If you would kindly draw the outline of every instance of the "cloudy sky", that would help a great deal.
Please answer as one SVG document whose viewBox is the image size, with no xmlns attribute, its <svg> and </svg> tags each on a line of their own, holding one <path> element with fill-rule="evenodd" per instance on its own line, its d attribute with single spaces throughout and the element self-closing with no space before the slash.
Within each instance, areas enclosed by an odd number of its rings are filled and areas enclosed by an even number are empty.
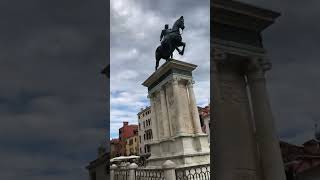
<svg viewBox="0 0 320 180">
<path fill-rule="evenodd" d="M 81 0 L 57 0 L 53 1 L 39 0 L 1 0 L 0 5 L 0 51 L 0 83 L 0 117 L 1 121 L 0 132 L 0 179 L 9 180 L 66 180 L 75 179 L 84 180 L 89 177 L 84 167 L 95 158 L 97 145 L 108 137 L 108 108 L 109 83 L 105 77 L 100 74 L 100 70 L 108 63 L 108 43 L 111 39 L 112 106 L 112 122 L 115 128 L 123 120 L 136 121 L 136 114 L 140 107 L 148 104 L 147 91 L 141 84 L 152 72 L 154 67 L 154 51 L 162 28 L 165 23 L 172 24 L 179 16 L 184 15 L 186 28 L 182 37 L 187 44 L 186 54 L 183 58 L 178 55 L 174 57 L 200 65 L 194 75 L 196 82 L 195 86 L 198 103 L 202 105 L 208 103 L 208 74 L 209 70 L 208 49 L 209 38 L 207 1 L 181 1 L 175 5 L 167 1 L 129 1 L 124 5 L 118 0 L 112 0 L 111 32 L 114 38 L 108 39 L 108 2 L 104 0 L 87 1 Z M 268 88 L 279 135 L 283 139 L 298 144 L 313 137 L 313 120 L 320 120 L 319 50 L 320 35 L 319 10 L 320 2 L 316 0 L 302 1 L 282 0 L 244 0 L 250 3 L 280 11 L 282 15 L 277 22 L 264 33 L 265 46 L 273 63 L 273 68 L 268 74 Z"/>
<path fill-rule="evenodd" d="M 169 24 L 170 28 L 179 17 L 183 15 L 185 20 L 185 29 L 182 36 L 185 43 L 186 41 L 186 48 L 184 57 L 174 53 L 174 58 L 199 65 L 193 75 L 196 82 L 194 86 L 198 105 L 203 106 L 208 104 L 210 96 L 210 80 L 209 76 L 210 62 L 209 58 L 210 54 L 209 49 L 210 49 L 209 0 L 201 0 L 197 1 L 191 0 L 164 0 L 160 1 L 140 0 L 113 0 L 111 3 L 111 42 L 110 57 L 111 69 L 110 88 L 111 124 L 110 133 L 113 138 L 118 137 L 118 129 L 122 126 L 122 122 L 126 121 L 137 124 L 137 114 L 141 107 L 149 106 L 149 101 L 147 97 L 147 88 L 141 85 L 143 81 L 149 77 L 154 72 L 155 60 L 154 55 L 156 47 L 160 44 L 160 32 L 164 28 L 164 24 Z M 162 60 L 161 64 L 165 61 Z"/>
<path fill-rule="evenodd" d="M 87 1 L 81 0 L 57 0 L 53 1 L 37 0 L 2 0 L 0 4 L 0 51 L 0 80 L 1 84 L 0 91 L 0 117 L 1 121 L 0 130 L 0 179 L 5 180 L 85 180 L 89 178 L 85 166 L 96 157 L 96 149 L 99 144 L 107 139 L 107 98 L 108 93 L 107 78 L 99 73 L 107 63 L 108 57 L 108 3 L 104 0 Z"/>
</svg>

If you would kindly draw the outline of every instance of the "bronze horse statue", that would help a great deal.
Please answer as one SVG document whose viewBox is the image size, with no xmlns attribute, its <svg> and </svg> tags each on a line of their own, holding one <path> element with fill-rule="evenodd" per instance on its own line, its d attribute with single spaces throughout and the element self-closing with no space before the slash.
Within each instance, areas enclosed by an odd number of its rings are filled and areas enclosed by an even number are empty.
<svg viewBox="0 0 320 180">
<path fill-rule="evenodd" d="M 155 52 L 155 54 L 156 64 L 155 69 L 156 71 L 159 65 L 159 61 L 162 59 L 166 60 L 167 61 L 171 59 L 174 51 L 175 50 L 177 50 L 181 56 L 182 54 L 183 56 L 186 44 L 185 42 L 182 42 L 182 38 L 180 33 L 180 29 L 183 30 L 184 30 L 185 26 L 184 25 L 184 20 L 182 15 L 174 24 L 172 28 L 167 35 L 166 35 L 161 43 L 162 44 L 158 46 Z M 181 50 L 177 47 L 181 47 L 182 45 L 183 49 Z"/>
</svg>

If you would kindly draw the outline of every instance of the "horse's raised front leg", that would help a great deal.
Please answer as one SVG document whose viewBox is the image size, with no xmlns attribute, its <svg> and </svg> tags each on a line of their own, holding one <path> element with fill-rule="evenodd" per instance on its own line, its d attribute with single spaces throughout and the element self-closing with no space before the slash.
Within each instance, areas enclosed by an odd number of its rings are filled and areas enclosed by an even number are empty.
<svg viewBox="0 0 320 180">
<path fill-rule="evenodd" d="M 183 48 L 181 52 L 182 53 L 178 53 L 182 55 L 184 54 L 185 47 L 186 45 L 186 43 L 182 42 L 181 43 L 183 47 Z"/>
<path fill-rule="evenodd" d="M 177 50 L 179 54 L 181 54 L 181 50 L 177 47 L 175 49 Z"/>
</svg>

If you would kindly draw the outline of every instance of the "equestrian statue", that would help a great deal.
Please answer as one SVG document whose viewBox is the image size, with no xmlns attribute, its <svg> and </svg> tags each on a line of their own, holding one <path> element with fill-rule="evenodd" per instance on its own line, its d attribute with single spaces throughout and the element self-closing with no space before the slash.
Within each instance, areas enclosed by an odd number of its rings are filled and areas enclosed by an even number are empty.
<svg viewBox="0 0 320 180">
<path fill-rule="evenodd" d="M 185 42 L 182 42 L 182 38 L 180 33 L 180 29 L 183 31 L 185 27 L 184 24 L 184 19 L 182 15 L 174 24 L 171 30 L 168 25 L 168 24 L 165 25 L 165 29 L 162 30 L 160 37 L 161 45 L 158 46 L 155 52 L 155 54 L 156 64 L 155 69 L 156 71 L 159 65 L 159 60 L 163 59 L 167 61 L 172 59 L 169 58 L 172 58 L 174 50 L 177 50 L 180 55 L 183 55 L 184 53 L 185 48 L 186 44 Z M 178 48 L 182 46 L 182 51 Z"/>
</svg>

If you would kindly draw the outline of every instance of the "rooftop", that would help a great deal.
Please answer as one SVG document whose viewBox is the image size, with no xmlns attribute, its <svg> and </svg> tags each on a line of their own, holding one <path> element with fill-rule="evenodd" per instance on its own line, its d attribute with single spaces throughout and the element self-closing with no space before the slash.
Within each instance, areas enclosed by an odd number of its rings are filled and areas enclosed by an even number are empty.
<svg viewBox="0 0 320 180">
<path fill-rule="evenodd" d="M 152 107 L 148 106 L 144 108 L 142 108 L 140 109 L 140 113 L 139 111 L 137 115 L 139 115 L 149 110 L 150 110 L 150 108 Z"/>
</svg>

